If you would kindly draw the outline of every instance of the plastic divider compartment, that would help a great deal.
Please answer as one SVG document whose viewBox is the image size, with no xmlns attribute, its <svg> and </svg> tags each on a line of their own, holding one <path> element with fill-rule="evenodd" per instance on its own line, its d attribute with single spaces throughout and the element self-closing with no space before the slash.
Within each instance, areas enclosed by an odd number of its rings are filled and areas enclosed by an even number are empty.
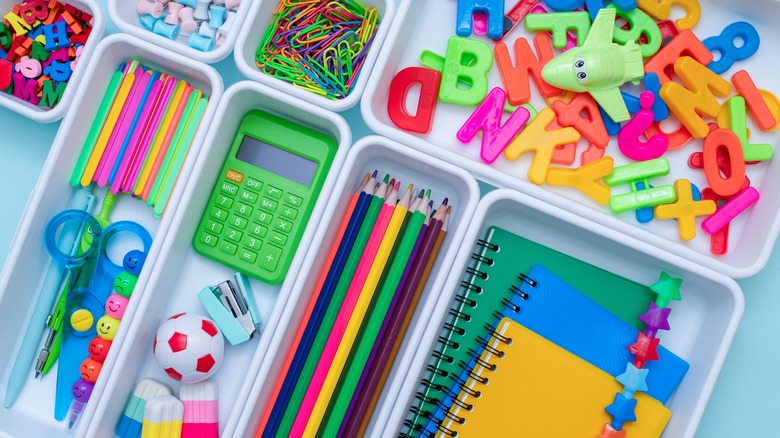
<svg viewBox="0 0 780 438">
<path fill-rule="evenodd" d="M 244 114 L 252 109 L 258 108 L 313 128 L 332 136 L 337 140 L 339 147 L 321 193 L 330 193 L 340 172 L 351 141 L 351 134 L 345 120 L 332 112 L 316 107 L 259 84 L 243 81 L 229 88 L 217 111 L 203 149 L 193 170 L 194 176 L 182 197 L 182 204 L 174 218 L 143 299 L 138 306 L 141 315 L 133 321 L 118 356 L 116 368 L 107 384 L 108 391 L 97 408 L 95 419 L 87 432 L 87 436 L 111 436 L 138 381 L 143 378 L 152 378 L 167 385 L 178 395 L 178 385 L 158 368 L 152 353 L 152 342 L 158 326 L 171 315 L 182 312 L 191 312 L 207 316 L 196 295 L 204 287 L 232 278 L 234 270 L 195 253 L 191 242 L 202 214 Z M 300 269 L 303 258 L 307 255 L 311 240 L 327 201 L 327 196 L 321 196 L 315 206 L 285 280 L 280 285 L 268 285 L 252 278 L 251 283 L 263 321 L 264 332 L 261 337 L 236 346 L 227 345 L 221 368 L 212 377 L 218 388 L 220 430 L 222 436 L 234 436 L 235 425 L 251 387 L 256 381 L 261 364 L 274 358 L 269 346 L 270 339 L 283 327 L 280 318 Z"/>
<path fill-rule="evenodd" d="M 0 92 L 0 105 L 40 123 L 49 123 L 57 121 L 64 117 L 79 87 L 88 65 L 92 62 L 93 53 L 98 43 L 101 39 L 105 31 L 105 16 L 103 10 L 95 0 L 62 0 L 61 3 L 71 4 L 75 7 L 91 14 L 94 18 L 92 30 L 79 59 L 79 67 L 74 71 L 69 81 L 60 101 L 54 108 L 48 109 L 32 104 L 5 92 Z M 10 12 L 14 5 L 22 4 L 21 0 L 0 0 L 0 16 Z"/>
<path fill-rule="evenodd" d="M 299 98 L 333 111 L 344 111 L 354 106 L 359 100 L 365 88 L 371 71 L 390 28 L 391 23 L 394 18 L 397 0 L 358 0 L 363 4 L 378 8 L 380 23 L 377 27 L 375 37 L 361 70 L 359 78 L 355 82 L 349 95 L 342 99 L 334 100 L 313 93 L 276 78 L 260 71 L 255 62 L 256 51 L 266 31 L 270 24 L 276 8 L 281 0 L 258 0 L 253 2 L 239 34 L 234 53 L 235 62 L 240 72 L 249 79 L 253 80 L 272 87 Z"/>
<path fill-rule="evenodd" d="M 650 285 L 656 282 L 662 270 L 682 279 L 682 300 L 671 303 L 670 332 L 659 332 L 661 344 L 690 363 L 690 369 L 678 388 L 666 405 L 673 412 L 663 437 L 693 437 L 725 358 L 744 309 L 744 297 L 738 285 L 730 278 L 637 240 L 516 191 L 501 189 L 490 193 L 480 202 L 443 288 L 428 323 L 414 326 L 414 336 L 421 342 L 403 347 L 405 368 L 395 367 L 394 389 L 400 394 L 394 402 L 385 404 L 380 414 L 380 421 L 372 436 L 395 435 L 404 428 L 403 423 L 409 404 L 413 402 L 419 379 L 424 375 L 426 364 L 455 293 L 459 291 L 465 268 L 471 264 L 470 256 L 477 240 L 483 237 L 489 226 L 498 226 L 523 237 L 642 284 Z"/>
<path fill-rule="evenodd" d="M 780 230 L 780 197 L 774 188 L 780 183 L 780 160 L 776 159 L 754 166 L 749 166 L 747 171 L 753 185 L 761 194 L 760 201 L 731 223 L 729 252 L 722 256 L 713 256 L 709 251 L 710 238 L 697 224 L 697 238 L 687 243 L 679 239 L 675 221 L 656 219 L 646 225 L 636 222 L 633 211 L 614 216 L 607 206 L 601 206 L 575 189 L 532 184 L 526 176 L 533 153 L 524 154 L 518 161 L 509 161 L 502 156 L 489 166 L 479 158 L 481 135 L 464 146 L 454 136 L 475 108 L 437 102 L 431 133 L 425 134 L 410 133 L 397 128 L 389 118 L 386 107 L 390 82 L 399 70 L 411 66 L 422 66 L 418 56 L 425 49 L 444 55 L 448 37 L 455 35 L 456 5 L 449 0 L 402 0 L 393 24 L 362 99 L 361 110 L 368 126 L 376 132 L 470 170 L 479 178 L 496 186 L 516 189 L 595 221 L 735 278 L 751 277 L 765 266 Z M 761 48 L 752 58 L 738 62 L 722 76 L 728 80 L 739 69 L 747 70 L 759 88 L 765 88 L 780 96 L 772 67 L 772 48 L 780 44 L 780 29 L 775 25 L 780 19 L 780 8 L 775 1 L 753 0 L 736 3 L 725 0 L 701 0 L 702 18 L 693 31 L 701 39 L 721 34 L 725 26 L 736 21 L 747 21 L 755 26 L 761 38 Z M 673 184 L 675 179 L 686 178 L 702 189 L 708 186 L 702 170 L 689 169 L 687 161 L 690 154 L 700 150 L 703 141 L 699 140 L 663 155 L 670 160 L 672 171 L 668 176 L 651 179 L 652 185 Z M 748 115 L 748 126 L 752 133 L 751 143 L 777 144 L 780 139 L 780 131 L 762 133 Z M 534 37 L 520 24 L 504 40 L 515 63 L 513 44 L 516 37 Z M 612 137 L 605 154 L 615 157 L 615 166 L 631 162 L 618 151 L 616 137 Z M 497 66 L 493 64 L 488 76 L 490 87 L 504 87 Z M 531 102 L 538 111 L 547 106 L 532 83 Z M 575 166 L 579 166 L 579 154 L 585 150 L 585 141 L 580 140 Z M 613 189 L 613 194 L 628 192 L 628 185 Z M 413 91 L 409 98 L 411 105 L 416 105 Z M 482 41 L 489 41 L 485 37 L 471 36 Z M 674 125 L 663 127 L 673 131 Z M 433 13 L 438 19 L 430 20 Z"/>
<path fill-rule="evenodd" d="M 294 338 L 325 262 L 325 256 L 333 244 L 350 200 L 363 176 L 367 172 L 379 171 L 381 178 L 387 173 L 401 182 L 402 191 L 411 182 L 418 189 L 422 188 L 431 189 L 435 209 L 446 195 L 452 208 L 447 233 L 413 316 L 411 324 L 421 324 L 429 319 L 429 314 L 441 288 L 479 198 L 479 190 L 475 179 L 462 169 L 455 168 L 442 161 L 382 137 L 370 136 L 359 140 L 351 150 L 344 165 L 344 169 L 335 185 L 319 226 L 302 263 L 299 279 L 293 287 L 266 355 L 269 359 L 263 365 L 251 390 L 234 436 L 254 436 L 262 415 L 269 401 L 270 394 L 280 376 L 282 366 Z M 397 398 L 389 391 L 393 378 L 392 374 L 388 379 L 380 402 Z M 415 346 L 419 341 L 416 336 L 409 341 Z M 408 330 L 405 338 L 410 338 L 412 331 Z"/>
<path fill-rule="evenodd" d="M 126 196 L 120 196 L 111 215 L 111 220 L 132 220 L 144 226 L 155 240 L 114 343 L 117 347 L 122 344 L 141 301 L 167 232 L 207 130 L 207 121 L 212 119 L 223 90 L 221 78 L 213 68 L 161 49 L 154 48 L 131 36 L 114 34 L 101 42 L 96 49 L 94 62 L 87 65 L 83 81 L 90 86 L 79 89 L 74 99 L 75 110 L 65 117 L 22 218 L 0 280 L 0 331 L 16 335 L 0 337 L 0 351 L 11 352 L 0 356 L 0 397 L 4 398 L 8 379 L 45 274 L 51 260 L 43 244 L 43 233 L 47 223 L 53 216 L 67 208 L 75 190 L 68 182 L 103 96 L 91 90 L 105 90 L 112 74 L 123 61 L 136 58 L 186 79 L 211 96 L 201 126 L 196 134 L 162 220 L 153 220 L 151 208 Z M 56 371 L 54 367 L 43 381 L 34 381 L 31 369 L 23 392 L 11 409 L 0 408 L 0 436 L 50 436 L 65 432 L 65 424 L 56 422 L 53 417 Z M 115 364 L 118 347 L 110 352 L 87 407 L 83 413 L 77 434 L 82 435 Z M 94 190 L 103 199 L 106 188 Z"/>
<path fill-rule="evenodd" d="M 108 14 L 111 20 L 121 31 L 133 35 L 157 46 L 162 47 L 198 61 L 211 64 L 222 60 L 228 56 L 234 48 L 239 31 L 247 15 L 248 10 L 252 1 L 248 0 L 243 1 L 236 10 L 236 18 L 230 33 L 226 37 L 224 43 L 210 51 L 204 52 L 191 47 L 187 43 L 176 40 L 171 40 L 146 29 L 141 25 L 140 16 L 136 10 L 137 0 L 108 0 L 107 4 Z"/>
</svg>

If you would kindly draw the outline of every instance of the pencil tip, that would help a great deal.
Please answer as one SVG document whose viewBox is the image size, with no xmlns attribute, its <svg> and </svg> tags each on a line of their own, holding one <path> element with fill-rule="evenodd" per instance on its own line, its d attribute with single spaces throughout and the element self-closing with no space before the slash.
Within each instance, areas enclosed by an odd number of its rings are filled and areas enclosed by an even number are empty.
<svg viewBox="0 0 780 438">
<path fill-rule="evenodd" d="M 442 203 L 444 205 L 448 205 L 448 198 L 445 197 Z"/>
<path fill-rule="evenodd" d="M 426 193 L 426 197 L 429 197 L 430 199 L 431 195 L 431 189 L 428 189 Z"/>
<path fill-rule="evenodd" d="M 389 174 L 385 174 L 387 175 L 385 176 L 383 181 L 386 183 L 388 183 L 390 176 Z"/>
<path fill-rule="evenodd" d="M 421 189 L 418 195 L 418 198 L 422 198 L 424 197 L 425 189 Z"/>
<path fill-rule="evenodd" d="M 390 179 L 389 186 L 392 187 L 395 185 L 395 181 L 394 177 L 391 181 Z M 385 182 L 386 183 L 387 183 L 386 179 Z"/>
<path fill-rule="evenodd" d="M 411 192 L 412 190 L 413 192 L 413 184 L 410 183 L 408 186 L 407 190 Z"/>
<path fill-rule="evenodd" d="M 448 214 L 450 214 L 451 210 L 451 206 L 448 206 L 446 212 Z"/>
<path fill-rule="evenodd" d="M 378 175 L 378 170 L 374 170 L 373 174 L 372 175 L 373 178 L 376 178 Z"/>
<path fill-rule="evenodd" d="M 395 190 L 399 190 L 400 188 L 400 181 L 398 181 L 397 183 L 396 181 Z"/>
</svg>

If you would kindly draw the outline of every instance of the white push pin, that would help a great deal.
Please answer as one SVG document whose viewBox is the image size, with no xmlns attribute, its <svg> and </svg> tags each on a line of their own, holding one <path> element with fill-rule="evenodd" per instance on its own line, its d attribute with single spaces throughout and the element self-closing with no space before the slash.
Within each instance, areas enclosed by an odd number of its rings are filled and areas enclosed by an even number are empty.
<svg viewBox="0 0 780 438">
<path fill-rule="evenodd" d="M 150 15 L 155 18 L 159 18 L 162 14 L 163 8 L 163 4 L 156 2 L 151 2 L 147 0 L 139 0 L 137 3 L 137 13 L 144 15 Z"/>
<path fill-rule="evenodd" d="M 205 21 L 201 23 L 198 34 L 202 36 L 208 37 L 212 39 L 212 40 L 215 39 L 216 33 L 217 33 L 217 29 L 213 29 L 208 26 L 208 22 Z"/>
<path fill-rule="evenodd" d="M 180 11 L 184 6 L 181 4 L 173 2 L 168 3 L 168 14 L 165 18 L 165 22 L 171 25 L 178 26 L 179 24 L 179 17 L 178 15 Z"/>
<path fill-rule="evenodd" d="M 227 36 L 231 30 L 235 21 L 236 13 L 231 11 L 229 11 L 223 24 L 219 29 L 219 33 L 224 36 Z"/>
<path fill-rule="evenodd" d="M 211 0 L 197 0 L 197 7 L 195 8 L 194 17 L 199 20 L 209 20 L 209 7 Z"/>
<path fill-rule="evenodd" d="M 190 34 L 198 29 L 198 25 L 193 16 L 194 12 L 192 8 L 188 7 L 184 7 L 179 11 L 178 16 L 181 21 L 181 31 L 187 34 Z"/>
</svg>

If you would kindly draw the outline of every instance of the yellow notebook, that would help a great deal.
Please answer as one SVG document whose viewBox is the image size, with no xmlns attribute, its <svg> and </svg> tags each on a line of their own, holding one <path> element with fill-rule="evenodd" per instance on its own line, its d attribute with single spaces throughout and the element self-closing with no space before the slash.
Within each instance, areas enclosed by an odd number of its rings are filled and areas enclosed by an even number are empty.
<svg viewBox="0 0 780 438">
<path fill-rule="evenodd" d="M 487 348 L 482 353 L 480 363 L 473 368 L 471 376 L 465 383 L 452 410 L 452 418 L 447 418 L 442 425 L 444 430 L 456 432 L 459 438 L 495 436 L 508 437 L 540 437 L 595 438 L 601 433 L 603 426 L 611 421 L 611 416 L 603 410 L 613 402 L 615 394 L 622 391 L 622 385 L 612 376 L 508 318 L 503 318 L 499 324 Z M 636 422 L 625 422 L 624 427 L 629 438 L 660 437 L 672 413 L 658 401 L 642 393 L 636 393 Z"/>
</svg>

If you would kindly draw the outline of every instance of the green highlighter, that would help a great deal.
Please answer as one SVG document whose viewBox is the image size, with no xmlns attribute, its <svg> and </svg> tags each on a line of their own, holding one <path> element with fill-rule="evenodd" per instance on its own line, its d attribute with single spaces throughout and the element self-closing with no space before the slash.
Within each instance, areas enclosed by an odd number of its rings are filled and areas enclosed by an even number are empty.
<svg viewBox="0 0 780 438">
<path fill-rule="evenodd" d="M 339 145 L 333 137 L 287 119 L 259 110 L 252 110 L 244 116 L 200 221 L 193 240 L 194 249 L 200 254 L 243 273 L 271 284 L 278 284 L 284 279 Z"/>
</svg>

